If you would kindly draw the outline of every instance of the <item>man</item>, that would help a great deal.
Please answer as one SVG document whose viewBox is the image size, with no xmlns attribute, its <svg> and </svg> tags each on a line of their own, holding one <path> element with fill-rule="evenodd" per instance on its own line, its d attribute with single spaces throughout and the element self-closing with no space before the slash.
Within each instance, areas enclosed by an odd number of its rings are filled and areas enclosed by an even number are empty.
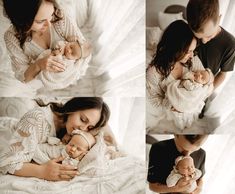
<svg viewBox="0 0 235 194">
<path fill-rule="evenodd" d="M 206 141 L 208 135 L 175 135 L 175 138 L 167 140 L 161 141 L 152 145 L 149 156 L 149 162 L 148 177 L 149 187 L 152 191 L 160 193 L 183 193 L 191 187 L 191 182 L 184 179 L 178 181 L 177 185 L 171 187 L 167 187 L 166 180 L 172 169 L 175 163 L 175 159 L 179 156 L 184 155 L 190 155 L 194 160 L 195 168 L 202 170 L 202 176 L 205 174 L 205 170 L 204 168 L 205 162 L 205 158 L 206 154 L 204 150 L 200 148 L 202 144 Z M 201 178 L 197 182 L 197 188 L 193 192 L 193 194 L 200 194 L 202 187 L 202 177 Z"/>
<path fill-rule="evenodd" d="M 229 33 L 220 26 L 219 25 L 221 17 L 219 10 L 219 0 L 189 0 L 187 7 L 187 20 L 189 25 L 197 38 L 201 41 L 197 49 L 198 55 L 202 62 L 205 68 L 210 68 L 215 76 L 214 87 L 217 88 L 225 79 L 227 72 L 233 71 L 235 60 L 235 38 Z"/>
</svg>

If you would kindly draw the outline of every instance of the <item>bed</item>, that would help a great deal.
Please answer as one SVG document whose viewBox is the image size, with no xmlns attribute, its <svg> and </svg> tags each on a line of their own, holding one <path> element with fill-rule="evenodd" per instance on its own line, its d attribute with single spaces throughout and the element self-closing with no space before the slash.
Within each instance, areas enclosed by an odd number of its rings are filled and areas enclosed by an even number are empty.
<svg viewBox="0 0 235 194">
<path fill-rule="evenodd" d="M 138 113 L 144 109 L 144 98 L 105 98 L 104 100 L 109 106 L 111 110 L 110 126 L 116 126 L 112 129 L 117 139 L 119 148 L 123 154 L 122 157 L 118 157 L 114 159 L 107 159 L 107 155 L 105 151 L 106 147 L 103 141 L 102 137 L 98 137 L 96 145 L 92 147 L 88 154 L 83 159 L 85 160 L 80 162 L 80 170 L 81 174 L 70 181 L 66 181 L 54 182 L 42 180 L 35 178 L 27 178 L 10 175 L 0 175 L 0 189 L 1 193 L 15 193 L 19 194 L 24 193 L 36 193 L 40 194 L 59 193 L 104 194 L 117 193 L 140 194 L 145 193 L 146 167 L 145 162 L 145 154 L 144 150 L 145 146 L 144 138 L 144 118 Z M 26 112 L 39 105 L 29 98 L 8 98 L 0 97 L 0 136 L 2 137 L 4 133 L 17 123 L 19 118 L 21 118 Z M 68 98 L 39 99 L 46 104 L 48 101 L 63 102 Z M 120 112 L 120 109 L 124 106 L 126 110 L 125 112 Z M 134 149 L 131 145 L 137 142 L 138 142 Z M 138 118 L 138 121 L 132 124 L 134 119 Z M 129 116 L 127 112 L 133 113 Z M 134 111 L 138 115 L 133 115 Z"/>
<path fill-rule="evenodd" d="M 144 2 L 140 0 L 135 1 L 133 0 L 128 1 L 121 0 L 117 2 L 113 0 L 109 1 L 101 0 L 83 0 L 79 1 L 71 0 L 57 0 L 61 6 L 69 16 L 80 28 L 86 38 L 91 41 L 93 48 L 93 56 L 85 75 L 75 84 L 64 89 L 51 91 L 49 96 L 73 96 L 77 95 L 82 96 L 109 96 L 113 95 L 126 96 L 144 96 L 144 66 L 145 56 L 143 52 L 144 48 Z M 15 79 L 14 74 L 11 69 L 11 66 L 3 38 L 4 33 L 9 26 L 9 20 L 3 16 L 2 0 L 0 2 L 0 21 L 1 25 L 0 34 L 0 90 L 1 96 L 21 96 L 25 97 L 40 96 L 48 96 L 48 91 L 44 89 L 39 89 L 34 88 L 30 85 L 24 84 Z"/>
</svg>

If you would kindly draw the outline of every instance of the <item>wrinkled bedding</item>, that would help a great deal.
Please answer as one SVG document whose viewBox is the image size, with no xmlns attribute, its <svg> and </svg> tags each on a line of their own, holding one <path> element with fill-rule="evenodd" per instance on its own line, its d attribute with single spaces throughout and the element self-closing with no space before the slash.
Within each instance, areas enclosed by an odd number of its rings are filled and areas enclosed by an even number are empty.
<svg viewBox="0 0 235 194">
<path fill-rule="evenodd" d="M 131 194 L 144 193 L 146 173 L 145 162 L 138 158 L 137 158 L 123 154 L 113 158 L 107 150 L 108 146 L 104 142 L 102 133 L 95 138 L 97 139 L 96 143 L 80 162 L 78 168 L 80 175 L 75 177 L 73 180 L 66 182 L 67 181 L 54 182 L 33 178 L 27 178 L 10 175 L 4 175 L 0 174 L 0 189 L 1 193 L 41 193 L 78 193 L 85 194 L 89 193 L 96 194 L 125 193 Z M 13 132 L 15 126 L 18 121 L 18 118 L 0 117 L 0 128 L 1 142 L 5 139 L 9 139 L 9 135 Z"/>
</svg>

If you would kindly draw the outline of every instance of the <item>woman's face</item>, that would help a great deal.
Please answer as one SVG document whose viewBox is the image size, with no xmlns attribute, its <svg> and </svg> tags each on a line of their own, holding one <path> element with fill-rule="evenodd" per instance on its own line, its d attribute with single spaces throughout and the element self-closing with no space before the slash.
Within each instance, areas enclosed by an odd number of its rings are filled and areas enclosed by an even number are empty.
<svg viewBox="0 0 235 194">
<path fill-rule="evenodd" d="M 185 55 L 180 61 L 181 63 L 185 63 L 190 59 L 192 58 L 194 54 L 193 51 L 195 50 L 197 42 L 195 38 L 193 38 L 193 39 L 186 54 Z"/>
<path fill-rule="evenodd" d="M 51 23 L 52 17 L 53 19 L 54 8 L 53 4 L 51 2 L 43 1 L 34 19 L 33 25 L 31 26 L 31 30 L 35 32 L 45 32 L 50 25 Z"/>
<path fill-rule="evenodd" d="M 89 109 L 85 110 L 79 111 L 69 114 L 66 124 L 66 127 L 68 135 L 70 135 L 74 129 L 79 129 L 83 131 L 88 131 L 94 128 L 100 119 L 101 114 L 101 110 L 95 109 Z"/>
</svg>

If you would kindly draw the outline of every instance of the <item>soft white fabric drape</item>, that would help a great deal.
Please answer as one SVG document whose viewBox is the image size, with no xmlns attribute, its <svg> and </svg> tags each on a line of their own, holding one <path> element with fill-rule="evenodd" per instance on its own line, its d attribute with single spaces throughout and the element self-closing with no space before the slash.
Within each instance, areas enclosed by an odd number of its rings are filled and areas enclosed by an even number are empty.
<svg viewBox="0 0 235 194">
<path fill-rule="evenodd" d="M 203 190 L 202 194 L 206 194 L 210 193 L 217 194 L 229 194 L 234 193 L 235 187 L 234 183 L 235 181 L 235 167 L 234 163 L 235 149 L 235 135 L 228 134 L 230 135 L 210 135 L 204 145 L 202 146 L 205 150 L 207 154 L 206 161 L 206 167 L 205 165 L 206 173 L 204 179 L 204 183 Z"/>
<path fill-rule="evenodd" d="M 109 105 L 111 112 L 111 116 L 109 122 L 109 124 L 114 134 L 121 149 L 127 153 L 138 157 L 144 160 L 145 158 L 145 98 L 141 97 L 133 98 L 123 98 L 107 97 L 103 99 Z"/>
<path fill-rule="evenodd" d="M 145 55 L 144 51 L 145 47 L 145 34 L 144 30 L 145 22 L 144 23 L 145 15 L 145 2 L 141 0 L 118 0 L 120 1 L 112 0 L 107 1 L 101 0 L 90 0 L 88 3 L 89 10 L 88 12 L 89 18 L 86 26 L 91 29 L 90 38 L 92 42 L 96 42 L 94 50 L 95 54 L 90 65 L 90 74 L 94 76 L 101 75 L 101 81 L 95 83 L 95 93 L 100 94 L 102 93 L 107 96 L 118 94 L 122 96 L 132 95 L 135 96 L 144 96 L 144 85 L 145 73 L 144 69 Z M 130 94 L 131 89 L 134 93 Z"/>
</svg>

